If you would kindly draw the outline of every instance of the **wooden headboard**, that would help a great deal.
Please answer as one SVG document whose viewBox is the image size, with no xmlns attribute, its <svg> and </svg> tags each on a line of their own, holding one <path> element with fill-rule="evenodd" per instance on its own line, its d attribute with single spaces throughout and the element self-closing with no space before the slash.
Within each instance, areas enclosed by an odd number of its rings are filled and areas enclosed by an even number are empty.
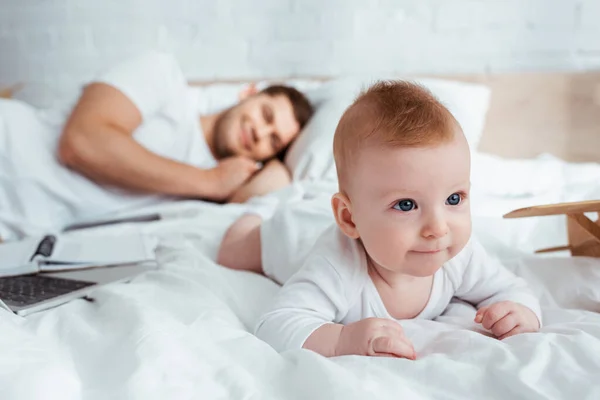
<svg viewBox="0 0 600 400">
<path fill-rule="evenodd" d="M 473 82 L 484 83 L 492 89 L 491 102 L 482 139 L 479 148 L 480 150 L 507 157 L 529 158 L 547 152 L 569 161 L 589 161 L 600 162 L 600 71 L 575 73 L 535 73 L 501 74 L 485 76 L 464 76 L 452 78 Z"/>
<path fill-rule="evenodd" d="M 549 153 L 568 161 L 581 162 L 591 161 L 600 162 L 600 71 L 592 72 L 532 73 L 508 73 L 484 75 L 434 76 L 438 78 L 453 79 L 484 84 L 491 88 L 492 96 L 483 136 L 479 146 L 480 150 L 510 158 L 527 158 L 534 157 L 542 153 Z M 194 84 L 202 85 L 210 82 L 194 82 Z M 324 80 L 329 78 L 313 78 Z"/>
<path fill-rule="evenodd" d="M 479 146 L 480 150 L 506 157 L 519 158 L 530 158 L 546 152 L 569 161 L 589 161 L 600 162 L 600 71 L 592 72 L 548 73 L 529 73 L 453 76 L 437 76 L 441 78 L 454 79 L 485 84 L 492 89 L 491 102 L 482 139 Z M 0 96 L 8 97 L 21 87 L 17 85 L 0 92 Z M 197 82 L 189 82 L 194 85 L 202 85 L 215 82 Z M 237 80 L 228 83 L 241 82 Z"/>
</svg>

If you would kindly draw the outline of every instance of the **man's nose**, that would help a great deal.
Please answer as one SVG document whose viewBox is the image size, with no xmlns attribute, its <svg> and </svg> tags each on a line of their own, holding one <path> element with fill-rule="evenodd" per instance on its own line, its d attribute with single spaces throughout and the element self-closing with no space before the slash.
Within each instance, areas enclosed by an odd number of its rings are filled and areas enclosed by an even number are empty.
<svg viewBox="0 0 600 400">
<path fill-rule="evenodd" d="M 432 213 L 427 219 L 423 227 L 422 232 L 422 236 L 426 238 L 440 238 L 448 234 L 448 226 L 447 222 L 442 213 Z"/>
<path fill-rule="evenodd" d="M 258 142 L 264 138 L 269 136 L 272 130 L 272 129 L 269 124 L 264 123 L 262 124 L 258 124 L 255 128 L 255 136 L 254 138 L 256 142 Z"/>
</svg>

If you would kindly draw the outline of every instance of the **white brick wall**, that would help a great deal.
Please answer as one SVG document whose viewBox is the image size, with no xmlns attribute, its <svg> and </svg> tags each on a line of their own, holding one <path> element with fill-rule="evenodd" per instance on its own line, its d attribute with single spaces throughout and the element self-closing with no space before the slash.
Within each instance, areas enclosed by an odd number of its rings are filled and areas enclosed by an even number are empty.
<svg viewBox="0 0 600 400">
<path fill-rule="evenodd" d="M 152 48 L 167 50 L 176 53 L 189 79 L 238 79 L 264 77 L 343 75 L 362 73 L 454 73 L 532 70 L 578 70 L 600 68 L 600 0 L 217 0 L 0 0 L 0 87 L 19 82 L 27 84 L 18 97 L 38 105 L 49 105 L 56 99 L 74 95 L 81 83 L 90 78 L 99 70 L 130 54 Z"/>
</svg>

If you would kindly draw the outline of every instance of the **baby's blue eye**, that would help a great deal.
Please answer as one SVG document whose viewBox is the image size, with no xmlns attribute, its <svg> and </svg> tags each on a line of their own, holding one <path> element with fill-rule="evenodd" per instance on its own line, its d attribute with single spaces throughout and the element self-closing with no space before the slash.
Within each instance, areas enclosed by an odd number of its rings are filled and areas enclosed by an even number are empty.
<svg viewBox="0 0 600 400">
<path fill-rule="evenodd" d="M 394 209 L 400 210 L 405 212 L 413 210 L 416 206 L 416 205 L 414 201 L 409 199 L 404 199 L 399 201 L 394 205 Z"/>
<path fill-rule="evenodd" d="M 462 198 L 460 194 L 456 193 L 454 193 L 447 198 L 446 203 L 446 204 L 454 206 L 459 204 L 461 202 Z"/>
</svg>

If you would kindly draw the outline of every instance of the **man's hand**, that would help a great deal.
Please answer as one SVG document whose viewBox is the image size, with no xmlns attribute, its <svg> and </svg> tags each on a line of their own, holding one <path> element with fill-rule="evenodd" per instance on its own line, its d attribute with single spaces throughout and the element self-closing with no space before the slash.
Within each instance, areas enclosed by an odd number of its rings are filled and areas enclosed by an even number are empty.
<svg viewBox="0 0 600 400">
<path fill-rule="evenodd" d="M 279 160 L 274 159 L 267 162 L 260 172 L 256 173 L 251 179 L 236 191 L 234 193 L 228 200 L 228 202 L 235 203 L 242 203 L 255 196 L 261 196 L 282 188 L 290 184 L 291 182 L 291 176 L 286 166 Z"/>
<path fill-rule="evenodd" d="M 510 301 L 502 301 L 479 309 L 474 320 L 477 323 L 481 323 L 484 328 L 490 330 L 500 340 L 520 333 L 531 332 L 537 332 L 541 326 L 535 313 L 527 307 L 518 303 Z"/>
<path fill-rule="evenodd" d="M 348 355 L 382 356 L 393 357 L 398 357 L 416 360 L 416 354 L 413 345 L 405 335 L 401 326 L 395 321 L 379 318 L 369 318 L 344 326 L 342 329 L 335 350 L 335 356 Z"/>
<path fill-rule="evenodd" d="M 238 156 L 223 159 L 214 169 L 210 170 L 214 177 L 216 189 L 215 192 L 217 200 L 226 200 L 237 190 L 260 168 L 257 162 L 246 157 Z"/>
</svg>

